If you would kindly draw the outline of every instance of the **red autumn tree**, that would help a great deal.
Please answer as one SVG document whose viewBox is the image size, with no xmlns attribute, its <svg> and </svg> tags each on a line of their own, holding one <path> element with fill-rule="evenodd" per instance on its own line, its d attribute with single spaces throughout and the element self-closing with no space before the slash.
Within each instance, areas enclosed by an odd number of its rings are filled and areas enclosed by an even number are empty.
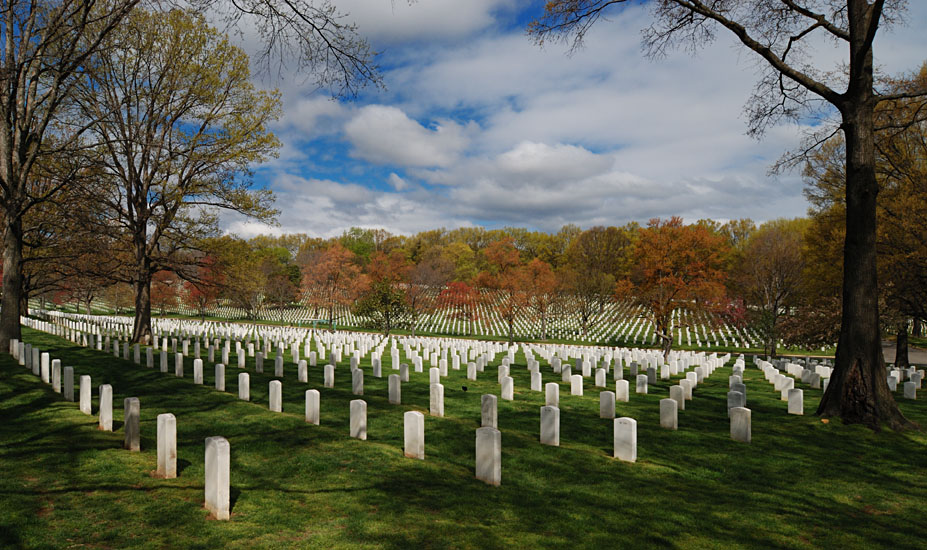
<svg viewBox="0 0 927 550">
<path fill-rule="evenodd" d="M 163 270 L 152 274 L 150 294 L 151 305 L 159 310 L 159 314 L 163 316 L 166 309 L 177 305 L 179 295 L 178 290 L 178 278 L 176 274 L 170 271 Z"/>
<path fill-rule="evenodd" d="M 411 325 L 412 336 L 414 336 L 420 319 L 423 315 L 433 312 L 438 304 L 438 289 L 442 289 L 453 275 L 454 267 L 449 260 L 440 256 L 433 256 L 423 260 L 409 269 L 406 273 L 406 295 Z"/>
<path fill-rule="evenodd" d="M 533 317 L 540 323 L 541 332 L 540 339 L 546 339 L 547 322 L 560 296 L 558 292 L 559 281 L 550 264 L 539 259 L 535 258 L 524 267 L 524 280 L 526 287 L 528 306 Z"/>
<path fill-rule="evenodd" d="M 509 342 L 513 343 L 515 322 L 523 317 L 527 311 L 529 300 L 527 290 L 527 276 L 525 268 L 521 265 L 519 251 L 514 247 L 513 240 L 509 237 L 490 244 L 483 253 L 488 263 L 488 269 L 480 273 L 477 277 L 478 285 L 490 291 L 484 295 L 487 303 L 506 324 Z"/>
<path fill-rule="evenodd" d="M 465 282 L 458 281 L 454 281 L 447 284 L 446 288 L 442 291 L 438 297 L 438 302 L 441 308 L 449 310 L 452 318 L 464 321 L 467 328 L 466 335 L 470 336 L 472 323 L 479 318 L 477 308 L 479 301 L 479 294 L 477 290 Z"/>
<path fill-rule="evenodd" d="M 361 295 L 367 286 L 368 278 L 361 272 L 355 254 L 338 242 L 334 242 L 329 248 L 315 252 L 303 268 L 303 289 L 307 305 L 325 311 L 330 325 L 333 326 L 336 318 L 336 309 L 340 307 L 350 307 L 357 297 Z"/>
<path fill-rule="evenodd" d="M 195 280 L 185 280 L 183 299 L 186 305 L 196 310 L 203 320 L 210 309 L 217 305 L 226 282 L 226 278 L 215 256 L 207 255 L 197 268 Z"/>
<path fill-rule="evenodd" d="M 626 298 L 641 306 L 655 327 L 657 335 L 662 340 L 664 357 L 671 351 L 673 335 L 673 313 L 678 309 L 701 310 L 710 309 L 724 303 L 725 293 L 723 263 L 725 248 L 724 240 L 720 235 L 701 225 L 684 225 L 681 218 L 673 217 L 667 220 L 651 219 L 647 228 L 641 230 L 633 252 L 630 276 L 617 282 L 616 294 L 621 298 Z"/>
</svg>

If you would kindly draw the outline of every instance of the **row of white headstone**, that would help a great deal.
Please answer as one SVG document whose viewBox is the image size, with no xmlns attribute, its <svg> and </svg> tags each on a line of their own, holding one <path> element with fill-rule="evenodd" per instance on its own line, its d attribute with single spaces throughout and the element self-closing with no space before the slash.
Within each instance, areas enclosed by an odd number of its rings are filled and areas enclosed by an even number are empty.
<svg viewBox="0 0 927 550">
<path fill-rule="evenodd" d="M 646 393 L 648 381 L 654 382 L 657 360 L 654 352 L 634 350 L 624 350 L 616 355 L 615 376 L 622 379 L 616 381 L 616 392 L 601 392 L 600 397 L 600 416 L 615 420 L 615 457 L 636 457 L 636 422 L 629 418 L 614 419 L 614 406 L 616 400 L 628 400 L 628 382 L 623 380 L 622 363 L 634 357 L 645 361 L 649 373 L 636 375 L 636 389 L 638 393 Z M 596 386 L 603 386 L 606 373 L 610 370 L 611 350 L 593 352 L 592 356 L 584 349 L 585 362 L 582 356 L 577 357 L 577 366 L 584 374 L 570 375 L 570 365 L 561 365 L 559 357 L 553 356 L 551 362 L 556 371 L 559 366 L 564 380 L 571 381 L 571 394 L 582 395 L 583 375 L 589 375 L 592 367 L 601 359 L 605 359 L 604 368 L 596 368 Z M 675 413 L 669 421 L 669 409 L 673 408 L 673 414 L 686 393 L 691 400 L 691 388 L 705 377 L 708 366 L 712 371 L 730 357 L 719 359 L 715 356 L 708 359 L 706 367 L 697 367 L 695 371 L 687 373 L 687 378 L 671 389 L 671 398 L 661 403 L 661 425 L 676 428 Z M 443 415 L 443 387 L 439 384 L 441 374 L 446 375 L 446 359 L 441 359 L 441 368 L 430 368 L 432 414 Z M 366 404 L 361 399 L 351 402 L 351 436 L 366 439 Z M 515 348 L 510 346 L 508 357 L 504 358 L 499 370 L 503 398 L 512 399 L 512 378 L 507 376 L 509 364 L 514 358 Z M 542 440 L 553 441 L 551 418 L 559 418 L 557 406 L 549 403 L 542 408 Z M 390 375 L 389 390 L 390 402 L 400 404 L 400 381 L 405 373 L 404 379 L 408 381 L 408 366 L 402 363 L 399 368 L 401 375 Z M 319 398 L 317 390 L 308 390 L 306 394 L 306 419 L 318 424 L 318 406 Z M 278 380 L 270 382 L 269 401 L 270 410 L 282 411 L 282 383 Z M 357 368 L 357 355 L 351 357 L 353 390 L 356 395 L 363 395 L 363 371 Z M 690 358 L 684 358 L 677 364 L 677 357 L 672 357 L 672 364 L 664 364 L 661 368 L 661 377 L 666 378 L 689 366 Z M 531 349 L 525 349 L 532 375 L 532 389 L 540 390 L 540 374 Z M 249 382 L 247 372 L 239 374 L 239 397 L 247 401 Z M 224 364 L 217 364 L 216 369 L 216 388 L 224 392 Z M 333 387 L 334 365 L 330 364 L 325 367 L 325 387 Z M 202 383 L 202 361 L 198 359 L 194 361 L 194 383 Z M 177 353 L 175 357 L 175 374 L 183 377 L 183 353 Z M 421 371 L 421 358 L 406 345 L 406 355 L 416 360 L 416 370 Z M 275 361 L 275 374 L 282 377 L 282 356 L 278 345 L 278 355 Z M 306 362 L 300 360 L 298 373 L 301 383 L 306 381 Z M 487 354 L 477 358 L 478 367 L 483 367 L 493 354 Z M 167 351 L 161 351 L 161 371 L 166 372 Z M 559 386 L 553 382 L 546 386 L 549 395 L 553 388 L 559 400 Z M 561 346 L 559 350 L 565 357 L 570 357 L 575 350 L 568 350 Z M 692 360 L 692 364 L 705 363 L 705 353 Z M 147 351 L 148 366 L 152 366 L 152 351 L 150 347 Z M 630 365 L 632 374 L 636 374 L 637 364 L 633 360 Z M 373 358 L 375 374 L 379 365 L 379 358 Z M 437 352 L 432 351 L 430 361 L 435 364 Z M 474 371 L 475 364 L 469 363 L 468 374 Z M 559 422 L 557 422 L 556 439 L 559 443 Z M 406 432 L 418 433 L 410 428 L 407 420 Z M 422 420 L 421 449 L 424 441 Z M 458 360 L 456 352 L 453 356 L 456 367 Z M 118 346 L 114 344 L 114 351 L 118 356 Z M 468 357 L 473 358 L 473 348 Z M 136 346 L 136 362 L 139 356 Z M 478 472 L 484 470 L 478 465 Z M 486 455 L 478 452 L 478 457 Z M 444 348 L 445 356 L 448 348 Z"/>
<path fill-rule="evenodd" d="M 205 507 L 218 519 L 229 519 L 229 444 L 223 437 L 211 437 L 206 439 L 205 464 Z M 51 384 L 54 392 L 63 394 L 65 400 L 74 402 L 74 369 L 70 366 L 60 368 L 60 359 L 51 359 L 50 354 L 17 339 L 11 339 L 9 352 L 21 365 L 31 369 L 44 383 Z M 177 478 L 176 458 L 177 454 L 176 420 L 173 414 L 158 414 L 157 421 L 157 476 L 166 479 Z M 125 397 L 124 402 L 123 427 L 124 435 L 123 448 L 133 452 L 141 452 L 140 403 L 139 397 Z M 109 384 L 101 384 L 98 389 L 98 429 L 113 432 L 113 387 Z M 79 410 L 88 415 L 92 415 L 91 389 L 91 375 L 79 375 Z"/>
</svg>

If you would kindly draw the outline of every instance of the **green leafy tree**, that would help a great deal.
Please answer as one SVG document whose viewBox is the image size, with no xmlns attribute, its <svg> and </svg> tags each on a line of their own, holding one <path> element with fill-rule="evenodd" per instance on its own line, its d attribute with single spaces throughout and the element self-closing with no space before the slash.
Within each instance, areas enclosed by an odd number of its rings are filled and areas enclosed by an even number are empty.
<svg viewBox="0 0 927 550">
<path fill-rule="evenodd" d="M 388 336 L 398 323 L 408 312 L 408 305 L 405 292 L 387 280 L 380 280 L 372 283 L 368 291 L 363 294 L 353 307 L 353 313 L 358 316 L 366 318 L 377 328 L 382 331 L 384 335 Z"/>
<path fill-rule="evenodd" d="M 99 228 L 101 232 L 117 232 L 133 261 L 117 277 L 135 288 L 135 316 L 133 341 L 147 341 L 151 334 L 151 274 L 164 270 L 182 272 L 199 240 L 217 232 L 217 214 L 209 208 L 227 209 L 268 221 L 275 215 L 270 191 L 250 188 L 249 167 L 274 155 L 279 142 L 265 127 L 279 115 L 279 95 L 256 90 L 252 84 L 248 57 L 200 17 L 177 10 L 158 14 L 137 10 L 104 43 L 99 53 L 88 60 L 88 75 L 76 93 L 84 116 L 92 122 L 91 131 L 100 143 L 99 158 L 104 174 L 100 185 L 89 186 L 87 193 L 99 196 L 107 214 Z"/>
</svg>

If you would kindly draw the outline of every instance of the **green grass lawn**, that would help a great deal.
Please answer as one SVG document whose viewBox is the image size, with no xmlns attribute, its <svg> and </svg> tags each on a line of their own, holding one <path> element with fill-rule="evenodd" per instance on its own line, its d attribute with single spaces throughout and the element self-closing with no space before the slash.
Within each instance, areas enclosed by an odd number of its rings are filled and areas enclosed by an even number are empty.
<svg viewBox="0 0 927 550">
<path fill-rule="evenodd" d="M 387 404 L 387 378 L 373 378 L 368 358 L 363 361 L 368 409 L 368 441 L 352 440 L 347 434 L 351 379 L 347 360 L 337 370 L 334 390 L 322 387 L 322 367 L 311 368 L 309 385 L 296 382 L 296 366 L 288 360 L 283 381 L 284 413 L 271 413 L 267 407 L 269 374 L 257 375 L 249 358 L 252 402 L 237 400 L 237 367 L 227 368 L 225 393 L 213 390 L 213 365 L 205 365 L 205 387 L 192 384 L 192 359 L 181 379 L 159 372 L 25 328 L 24 339 L 75 368 L 75 384 L 82 373 L 93 376 L 94 416 L 86 416 L 4 353 L 0 360 L 0 548 L 714 548 L 924 548 L 927 544 L 927 437 L 922 431 L 873 433 L 861 427 L 786 414 L 786 405 L 758 369 L 747 367 L 747 403 L 753 412 L 753 444 L 732 442 L 726 413 L 727 365 L 700 386 L 679 416 L 678 432 L 660 429 L 658 400 L 668 396 L 668 382 L 657 382 L 646 396 L 632 393 L 630 403 L 617 403 L 618 414 L 638 420 L 638 461 L 632 465 L 612 459 L 612 421 L 598 418 L 599 389 L 587 382 L 584 397 L 569 396 L 569 384 L 561 384 L 561 447 L 539 445 L 539 410 L 545 394 L 529 391 L 529 374 L 520 353 L 514 366 L 515 402 L 498 401 L 503 458 L 501 487 L 490 487 L 474 478 L 474 440 L 480 420 L 480 394 L 499 392 L 494 365 L 471 383 L 460 369 L 445 379 L 445 419 L 428 416 L 428 372 L 414 373 L 402 389 L 402 406 Z M 232 521 L 212 521 L 203 507 L 204 438 L 224 435 L 231 444 Z M 156 416 L 167 411 L 177 417 L 179 478 L 171 480 L 156 479 Z M 402 414 L 409 409 L 426 413 L 426 460 L 404 459 Z M 141 398 L 142 453 L 123 451 L 122 399 L 132 396 Z M 114 386 L 114 433 L 97 431 L 97 385 Z M 311 387 L 321 391 L 321 426 L 304 423 L 304 392 Z M 927 427 L 927 392 L 920 401 L 900 401 L 906 416 Z M 805 391 L 805 411 L 814 412 L 821 393 L 797 382 Z M 544 364 L 544 382 L 560 381 Z"/>
</svg>

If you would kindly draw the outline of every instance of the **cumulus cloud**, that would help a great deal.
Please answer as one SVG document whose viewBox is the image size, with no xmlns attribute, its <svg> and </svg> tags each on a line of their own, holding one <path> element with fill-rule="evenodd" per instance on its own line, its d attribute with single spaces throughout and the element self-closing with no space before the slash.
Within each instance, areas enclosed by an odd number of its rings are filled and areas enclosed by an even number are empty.
<svg viewBox="0 0 927 550">
<path fill-rule="evenodd" d="M 405 189 L 409 186 L 408 182 L 394 172 L 389 175 L 388 179 L 388 183 L 397 191 L 401 191 Z"/>
<path fill-rule="evenodd" d="M 409 118 L 400 108 L 383 105 L 369 105 L 360 109 L 357 113 L 344 127 L 345 134 L 353 146 L 352 155 L 373 163 L 414 167 L 447 166 L 453 163 L 466 147 L 469 141 L 468 132 L 473 129 L 473 125 L 464 126 L 449 120 L 439 121 L 430 129 Z"/>
<path fill-rule="evenodd" d="M 341 12 L 347 14 L 347 18 L 357 24 L 359 32 L 370 40 L 375 45 L 391 46 L 410 41 L 426 41 L 430 43 L 462 39 L 496 24 L 496 15 L 517 5 L 515 0 L 427 0 L 412 2 L 405 0 L 337 0 L 333 2 Z"/>
<path fill-rule="evenodd" d="M 774 126 L 760 142 L 747 138 L 741 111 L 758 76 L 756 58 L 724 34 L 696 56 L 674 51 L 663 60 L 649 61 L 640 54 L 639 31 L 649 20 L 647 5 L 631 5 L 610 21 L 601 21 L 587 35 L 585 48 L 568 57 L 560 44 L 538 49 L 519 28 L 506 28 L 512 14 L 525 5 L 509 0 L 428 1 L 338 0 L 338 7 L 349 12 L 374 45 L 388 44 L 382 59 L 387 90 L 362 97 L 358 104 L 337 103 L 304 91 L 295 81 L 283 83 L 286 105 L 280 133 L 285 145 L 283 158 L 268 171 L 267 182 L 278 193 L 282 230 L 334 236 L 350 226 L 383 227 L 396 233 L 466 225 L 516 225 L 552 231 L 569 222 L 585 227 L 681 214 L 686 220 L 750 217 L 757 220 L 804 215 L 806 207 L 799 176 L 767 177 L 766 170 L 785 150 L 796 147 L 803 127 L 792 125 Z M 925 39 L 917 28 L 901 28 L 877 36 L 876 59 L 888 73 L 914 69 L 922 60 Z M 922 20 L 927 4 L 912 3 L 910 21 Z M 829 50 L 814 55 L 835 62 L 840 56 Z M 256 231 L 254 224 L 236 226 L 242 231 Z"/>
</svg>

